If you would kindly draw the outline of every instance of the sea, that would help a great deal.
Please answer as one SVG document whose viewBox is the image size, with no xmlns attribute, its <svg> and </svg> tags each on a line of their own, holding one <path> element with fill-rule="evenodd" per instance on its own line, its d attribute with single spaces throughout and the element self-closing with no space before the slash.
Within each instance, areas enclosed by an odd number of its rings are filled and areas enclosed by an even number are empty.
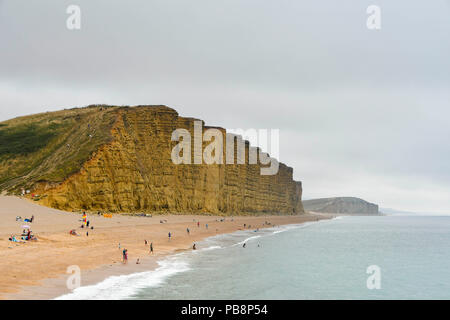
<svg viewBox="0 0 450 320">
<path fill-rule="evenodd" d="M 179 253 L 162 259 L 155 270 L 127 275 L 110 277 L 97 284 L 79 288 L 56 299 L 93 299 L 172 300 L 221 299 L 226 300 L 333 299 L 450 299 L 450 216 L 413 216 L 382 215 L 376 216 L 343 216 L 332 219 L 260 230 L 248 230 L 211 237 L 198 244 L 198 250 Z"/>
</svg>

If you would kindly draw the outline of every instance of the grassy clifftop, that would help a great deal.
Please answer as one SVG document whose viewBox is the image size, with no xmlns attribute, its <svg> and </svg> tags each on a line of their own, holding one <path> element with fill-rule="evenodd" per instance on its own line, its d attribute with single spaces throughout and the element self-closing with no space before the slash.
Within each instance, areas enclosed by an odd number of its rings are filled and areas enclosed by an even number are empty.
<svg viewBox="0 0 450 320">
<path fill-rule="evenodd" d="M 55 112 L 44 113 L 13 119 L 0 123 L 0 191 L 19 192 L 21 188 L 32 188 L 36 183 L 45 182 L 49 184 L 62 182 L 73 173 L 79 171 L 81 167 L 101 145 L 109 143 L 111 139 L 110 132 L 115 120 L 115 112 L 119 107 L 92 106 L 85 108 L 77 108 Z"/>
</svg>

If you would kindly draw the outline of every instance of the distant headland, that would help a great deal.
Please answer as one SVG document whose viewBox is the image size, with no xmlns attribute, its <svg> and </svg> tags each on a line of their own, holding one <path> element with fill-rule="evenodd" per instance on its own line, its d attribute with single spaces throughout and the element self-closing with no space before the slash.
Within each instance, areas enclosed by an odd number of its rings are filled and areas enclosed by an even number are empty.
<svg viewBox="0 0 450 320">
<path fill-rule="evenodd" d="M 324 198 L 318 199 L 304 200 L 303 203 L 305 210 L 310 211 L 324 213 L 330 213 L 353 214 L 379 214 L 379 208 L 377 204 L 370 203 L 362 199 L 353 197 L 336 197 L 332 198 Z"/>
</svg>

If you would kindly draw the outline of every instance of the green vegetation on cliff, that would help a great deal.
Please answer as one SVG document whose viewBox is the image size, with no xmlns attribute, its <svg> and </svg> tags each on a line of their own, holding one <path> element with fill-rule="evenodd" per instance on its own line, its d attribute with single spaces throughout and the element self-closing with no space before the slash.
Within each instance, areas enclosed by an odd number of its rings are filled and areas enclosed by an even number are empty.
<svg viewBox="0 0 450 320">
<path fill-rule="evenodd" d="M 0 129 L 0 159 L 4 159 L 11 157 L 30 154 L 39 150 L 47 146 L 50 141 L 57 136 L 59 125 L 55 123 L 51 123 L 50 125 L 42 126 L 37 126 L 36 124 L 18 125 L 10 128 L 6 125 L 2 125 L 6 128 Z"/>
<path fill-rule="evenodd" d="M 111 139 L 110 130 L 114 123 L 115 118 L 111 112 L 117 109 L 103 106 L 93 106 L 86 108 L 78 108 L 49 113 L 38 114 L 14 119 L 0 123 L 0 191 L 6 190 L 10 192 L 18 192 L 22 188 L 32 188 L 37 182 L 56 183 L 62 182 L 72 174 L 78 172 L 81 167 L 101 145 L 108 143 Z"/>
</svg>

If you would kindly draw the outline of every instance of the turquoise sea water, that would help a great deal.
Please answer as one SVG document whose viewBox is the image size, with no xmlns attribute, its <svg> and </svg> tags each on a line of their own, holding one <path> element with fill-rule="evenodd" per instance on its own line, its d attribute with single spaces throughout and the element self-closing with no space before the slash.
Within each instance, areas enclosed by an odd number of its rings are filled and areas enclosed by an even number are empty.
<svg viewBox="0 0 450 320">
<path fill-rule="evenodd" d="M 175 255 L 161 261 L 158 270 L 110 278 L 96 285 L 77 289 L 74 293 L 61 297 L 68 299 L 450 299 L 450 217 L 394 216 L 355 216 L 304 224 L 287 226 L 259 231 L 242 231 L 210 238 L 198 244 L 199 250 Z M 367 268 L 372 265 L 379 266 L 381 289 L 368 290 L 366 283 L 368 277 Z"/>
</svg>

